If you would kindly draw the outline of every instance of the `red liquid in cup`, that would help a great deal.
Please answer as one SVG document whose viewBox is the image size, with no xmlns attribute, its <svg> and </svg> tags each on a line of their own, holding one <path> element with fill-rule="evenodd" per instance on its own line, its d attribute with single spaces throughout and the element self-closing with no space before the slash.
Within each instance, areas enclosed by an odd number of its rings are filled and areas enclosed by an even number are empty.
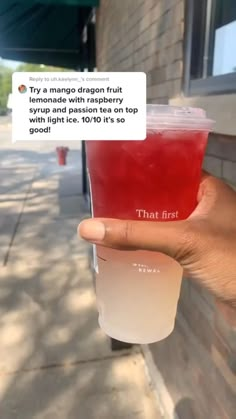
<svg viewBox="0 0 236 419">
<path fill-rule="evenodd" d="M 201 176 L 201 167 L 209 131 L 185 129 L 167 129 L 161 130 L 149 130 L 145 141 L 88 141 L 86 145 L 90 177 L 94 216 L 151 221 L 173 221 L 187 218 L 197 205 L 197 193 Z M 151 343 L 167 337 L 173 330 L 182 277 L 182 268 L 176 261 L 163 254 L 141 250 L 128 252 L 97 246 L 97 256 L 98 272 L 96 276 L 96 285 L 99 314 L 99 324 L 108 335 L 119 340 L 135 343 Z M 162 122 L 165 118 L 160 116 Z"/>
<path fill-rule="evenodd" d="M 103 217 L 157 221 L 173 221 L 179 219 L 186 219 L 196 207 L 196 198 L 201 175 L 201 166 L 207 142 L 208 132 L 203 131 L 168 130 L 159 132 L 149 131 L 146 140 L 142 141 L 88 141 L 86 145 L 89 171 L 92 185 L 93 208 L 95 217 Z"/>
</svg>

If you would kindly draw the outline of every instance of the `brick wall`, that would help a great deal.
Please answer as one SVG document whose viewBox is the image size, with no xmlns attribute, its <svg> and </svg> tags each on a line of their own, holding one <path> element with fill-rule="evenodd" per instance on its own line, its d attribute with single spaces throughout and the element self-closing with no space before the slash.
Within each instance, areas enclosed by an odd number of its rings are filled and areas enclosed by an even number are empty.
<svg viewBox="0 0 236 419">
<path fill-rule="evenodd" d="M 182 285 L 180 300 L 178 307 L 177 319 L 174 333 L 167 339 L 154 345 L 150 345 L 151 353 L 168 389 L 175 407 L 174 411 L 179 419 L 234 419 L 236 408 L 236 320 L 235 310 L 230 311 L 228 316 L 222 315 L 224 310 L 218 308 L 213 297 L 206 291 L 189 280 L 185 279 Z M 214 175 L 224 180 L 236 190 L 236 139 L 220 135 L 211 134 L 204 163 L 204 168 Z M 169 407 L 165 405 L 165 400 L 163 399 L 164 408 L 169 412 Z"/>
<path fill-rule="evenodd" d="M 170 393 L 174 406 L 174 411 L 180 419 L 235 419 L 235 366 L 235 336 L 233 330 L 216 309 L 212 297 L 187 279 L 183 283 L 175 330 L 169 338 L 157 344 L 150 345 L 152 354 L 155 362 L 160 371 Z M 167 410 L 169 406 L 164 406 Z"/>
<path fill-rule="evenodd" d="M 214 134 L 210 136 L 206 155 L 204 163 L 204 168 L 217 177 L 221 178 L 230 183 L 233 187 L 236 186 L 236 139 L 233 137 L 218 135 Z"/>
<path fill-rule="evenodd" d="M 184 0 L 123 0 L 119 1 L 109 0 L 103 0 L 97 14 L 97 66 L 99 71 L 143 71 L 147 73 L 147 90 L 148 102 L 161 103 L 167 103 L 170 96 L 174 96 L 180 93 L 182 82 L 183 62 Z"/>
<path fill-rule="evenodd" d="M 181 295 L 175 331 L 169 338 L 162 342 L 150 346 L 151 352 L 158 368 L 161 373 L 175 406 L 175 413 L 182 419 L 234 419 L 236 410 L 235 394 L 236 384 L 235 376 L 236 368 L 235 352 L 236 346 L 236 327 L 228 323 L 217 308 L 211 295 L 188 280 L 184 280 Z M 181 94 L 183 68 L 184 0 L 102 0 L 97 15 L 97 66 L 99 71 L 143 71 L 147 73 L 147 96 L 150 103 L 168 103 L 169 99 Z M 236 139 L 211 134 L 203 167 L 216 176 L 223 178 L 231 184 L 236 186 Z"/>
</svg>

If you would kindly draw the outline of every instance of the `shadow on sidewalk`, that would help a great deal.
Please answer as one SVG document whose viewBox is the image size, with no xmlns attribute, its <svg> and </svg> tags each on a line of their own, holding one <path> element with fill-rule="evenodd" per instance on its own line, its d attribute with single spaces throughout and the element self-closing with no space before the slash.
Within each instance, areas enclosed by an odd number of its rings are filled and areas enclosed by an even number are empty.
<svg viewBox="0 0 236 419">
<path fill-rule="evenodd" d="M 17 417 L 24 419 L 57 417 L 58 418 L 110 418 L 111 401 L 106 403 L 104 395 L 110 392 L 113 406 L 116 412 L 122 412 L 122 406 L 117 405 L 118 401 L 112 395 L 117 389 L 111 386 L 112 377 L 119 374 L 103 358 L 109 358 L 109 350 L 106 346 L 105 338 L 97 327 L 97 316 L 94 297 L 88 272 L 80 273 L 77 262 L 71 260 L 63 271 L 57 270 L 52 275 L 53 264 L 47 263 L 34 271 L 15 276 L 14 269 L 10 268 L 9 277 L 0 282 L 2 337 L 1 341 L 5 344 L 5 351 L 1 348 L 1 378 L 4 389 L 1 399 L 1 414 L 4 419 L 13 419 Z M 59 272 L 63 277 L 55 278 Z M 59 282 L 61 286 L 55 285 L 55 280 Z M 94 398 L 96 402 L 93 408 Z"/>
<path fill-rule="evenodd" d="M 139 385 L 140 364 L 136 364 L 133 357 L 127 358 L 128 352 L 111 353 L 110 341 L 98 327 L 96 303 L 89 257 L 89 245 L 77 237 L 77 223 L 88 214 L 86 204 L 82 196 L 80 151 L 71 152 L 67 167 L 57 167 L 55 154 L 30 151 L 4 150 L 0 155 L 4 163 L 0 170 L 2 176 L 0 206 L 7 200 L 9 207 L 3 209 L 5 231 L 0 222 L 1 245 L 4 252 L 5 266 L 0 266 L 0 393 L 1 415 L 4 419 L 52 419 L 117 419 L 122 417 L 140 419 L 144 417 L 142 401 L 137 400 L 137 390 L 143 400 L 143 387 Z M 14 205 L 18 203 L 22 204 L 17 211 Z"/>
<path fill-rule="evenodd" d="M 5 150 L 0 153 L 4 163 L 0 170 L 2 176 L 0 204 L 19 202 L 26 199 L 20 213 L 12 210 L 4 215 L 10 219 L 9 227 L 14 227 L 13 231 L 8 229 L 1 231 L 1 242 L 5 244 L 9 252 L 5 267 L 1 267 L 0 294 L 0 306 L 1 320 L 0 335 L 1 415 L 4 419 L 58 418 L 110 418 L 111 404 L 116 411 L 122 411 L 122 407 L 113 393 L 116 389 L 112 388 L 111 381 L 117 373 L 104 359 L 111 357 L 108 340 L 98 328 L 95 299 L 88 255 L 88 245 L 77 237 L 77 223 L 86 213 L 86 205 L 81 194 L 81 173 L 80 152 L 71 152 L 67 167 L 58 167 L 55 154 L 29 151 Z M 111 399 L 107 405 L 105 398 L 110 391 Z M 50 215 L 50 208 L 56 208 L 56 212 Z M 45 204 L 40 210 L 40 202 Z M 96 402 L 94 411 L 94 397 Z"/>
</svg>

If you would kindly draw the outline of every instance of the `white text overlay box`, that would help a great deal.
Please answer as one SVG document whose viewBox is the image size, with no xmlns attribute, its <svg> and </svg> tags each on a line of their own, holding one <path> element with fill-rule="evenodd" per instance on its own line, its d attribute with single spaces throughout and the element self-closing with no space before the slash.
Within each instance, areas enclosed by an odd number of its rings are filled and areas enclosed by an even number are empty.
<svg viewBox="0 0 236 419">
<path fill-rule="evenodd" d="M 13 76 L 12 93 L 13 109 L 12 116 L 12 141 L 56 141 L 97 140 L 144 140 L 146 136 L 146 74 L 139 72 L 93 72 L 76 73 L 71 72 L 39 73 L 27 73 L 15 72 Z"/>
</svg>

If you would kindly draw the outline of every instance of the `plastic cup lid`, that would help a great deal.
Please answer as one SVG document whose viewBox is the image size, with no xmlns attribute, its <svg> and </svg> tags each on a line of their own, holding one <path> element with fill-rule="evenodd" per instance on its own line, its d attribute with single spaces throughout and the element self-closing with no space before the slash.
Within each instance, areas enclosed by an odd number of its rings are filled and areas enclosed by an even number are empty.
<svg viewBox="0 0 236 419">
<path fill-rule="evenodd" d="M 147 104 L 147 129 L 177 129 L 202 130 L 206 130 L 211 131 L 213 127 L 214 121 L 207 118 L 206 113 L 203 109 L 199 108 L 185 107 L 172 106 L 166 105 L 161 105 Z"/>
</svg>

